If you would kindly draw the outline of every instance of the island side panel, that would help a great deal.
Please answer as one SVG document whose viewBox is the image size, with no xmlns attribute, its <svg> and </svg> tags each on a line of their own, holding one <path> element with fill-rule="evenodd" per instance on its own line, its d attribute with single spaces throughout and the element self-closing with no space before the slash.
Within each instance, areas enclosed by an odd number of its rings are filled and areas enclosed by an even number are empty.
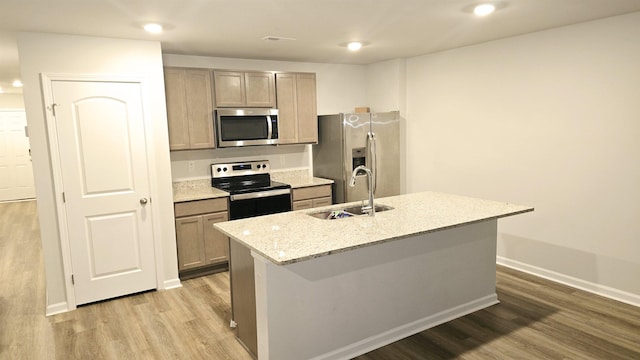
<svg viewBox="0 0 640 360">
<path fill-rule="evenodd" d="M 254 261 L 248 248 L 234 240 L 230 239 L 229 253 L 230 257 L 229 261 L 230 271 L 230 289 L 232 309 L 232 320 L 236 322 L 236 337 L 240 342 L 250 353 L 255 358 L 257 355 L 256 313 L 255 292 L 254 269 Z"/>
<path fill-rule="evenodd" d="M 495 274 L 497 219 L 477 223 L 366 247 L 283 266 L 276 265 L 253 251 L 256 287 L 256 303 L 259 359 L 348 359 L 445 322 L 497 303 L 495 288 Z"/>
</svg>

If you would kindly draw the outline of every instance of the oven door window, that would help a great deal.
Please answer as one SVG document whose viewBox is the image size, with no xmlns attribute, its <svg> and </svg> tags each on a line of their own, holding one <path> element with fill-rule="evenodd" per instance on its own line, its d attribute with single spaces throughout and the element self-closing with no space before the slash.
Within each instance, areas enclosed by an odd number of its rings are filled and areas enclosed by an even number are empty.
<svg viewBox="0 0 640 360">
<path fill-rule="evenodd" d="M 246 218 L 256 216 L 265 215 L 289 211 L 291 211 L 291 198 L 290 194 L 283 194 L 285 195 L 280 195 L 249 199 L 230 201 L 230 220 Z"/>
<path fill-rule="evenodd" d="M 220 135 L 222 141 L 232 141 L 255 140 L 268 139 L 269 137 L 267 117 L 263 116 L 220 116 Z"/>
</svg>

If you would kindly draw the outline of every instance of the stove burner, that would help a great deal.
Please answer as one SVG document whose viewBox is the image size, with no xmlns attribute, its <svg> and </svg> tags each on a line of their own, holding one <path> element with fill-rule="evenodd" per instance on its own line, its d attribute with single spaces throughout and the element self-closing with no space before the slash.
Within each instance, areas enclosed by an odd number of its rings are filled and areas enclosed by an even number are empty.
<svg viewBox="0 0 640 360">
<path fill-rule="evenodd" d="M 240 163 L 220 164 L 211 164 L 212 174 L 212 186 L 224 191 L 228 192 L 233 195 L 243 193 L 263 191 L 278 189 L 285 189 L 290 188 L 290 185 L 271 180 L 269 172 L 270 166 L 267 160 L 256 161 Z"/>
<path fill-rule="evenodd" d="M 271 180 L 269 172 L 270 166 L 267 160 L 240 163 L 216 164 L 211 164 L 212 178 L 212 186 L 229 193 L 229 219 L 232 220 L 289 211 L 292 209 L 290 185 Z"/>
</svg>

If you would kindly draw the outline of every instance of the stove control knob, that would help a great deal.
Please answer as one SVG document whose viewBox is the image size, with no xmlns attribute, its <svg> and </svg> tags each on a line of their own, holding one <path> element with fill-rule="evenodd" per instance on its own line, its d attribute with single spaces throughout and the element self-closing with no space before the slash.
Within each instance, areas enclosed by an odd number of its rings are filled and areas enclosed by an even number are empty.
<svg viewBox="0 0 640 360">
<path fill-rule="evenodd" d="M 217 172 L 221 172 L 222 170 L 219 166 L 216 170 Z"/>
<path fill-rule="evenodd" d="M 227 171 L 227 167 L 224 167 L 223 170 L 225 173 Z"/>
<path fill-rule="evenodd" d="M 265 169 L 267 167 L 266 164 L 262 164 L 262 168 Z"/>
</svg>

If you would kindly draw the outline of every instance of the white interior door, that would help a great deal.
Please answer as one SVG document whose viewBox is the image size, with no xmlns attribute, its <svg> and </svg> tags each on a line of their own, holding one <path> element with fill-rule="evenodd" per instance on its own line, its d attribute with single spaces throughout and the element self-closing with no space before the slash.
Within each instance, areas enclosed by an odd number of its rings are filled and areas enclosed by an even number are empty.
<svg viewBox="0 0 640 360">
<path fill-rule="evenodd" d="M 35 198 L 35 192 L 34 183 L 30 153 L 30 143 L 25 131 L 26 125 L 26 117 L 24 111 L 6 111 L 0 110 L 0 201 L 8 201 Z"/>
<path fill-rule="evenodd" d="M 141 88 L 139 83 L 118 82 L 64 81 L 54 80 L 51 84 L 53 100 L 55 104 L 55 119 L 65 204 L 68 236 L 73 273 L 76 305 L 82 304 L 156 288 L 155 262 L 151 210 L 148 205 L 149 187 Z"/>
</svg>

